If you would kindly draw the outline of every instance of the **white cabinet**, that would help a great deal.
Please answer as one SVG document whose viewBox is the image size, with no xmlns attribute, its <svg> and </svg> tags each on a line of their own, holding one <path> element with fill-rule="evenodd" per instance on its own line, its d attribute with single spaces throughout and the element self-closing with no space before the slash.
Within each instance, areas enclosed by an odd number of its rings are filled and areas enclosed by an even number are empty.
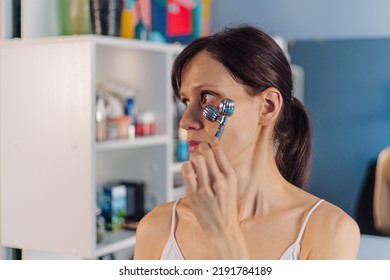
<svg viewBox="0 0 390 280">
<path fill-rule="evenodd" d="M 135 237 L 133 231 L 122 231 L 106 235 L 102 243 L 96 244 L 96 187 L 108 181 L 136 179 L 146 181 L 146 198 L 157 204 L 171 200 L 173 196 L 173 174 L 177 169 L 173 162 L 173 100 L 170 82 L 170 69 L 174 58 L 181 48 L 176 46 L 101 36 L 84 35 L 5 41 L 0 42 L 0 182 L 1 244 L 5 246 L 46 252 L 83 258 L 95 258 L 134 245 Z M 95 116 L 96 82 L 101 79 L 111 79 L 132 87 L 136 93 L 136 101 L 138 108 L 155 112 L 156 118 L 156 136 L 140 137 L 133 140 L 120 140 L 101 142 L 95 140 Z"/>
</svg>

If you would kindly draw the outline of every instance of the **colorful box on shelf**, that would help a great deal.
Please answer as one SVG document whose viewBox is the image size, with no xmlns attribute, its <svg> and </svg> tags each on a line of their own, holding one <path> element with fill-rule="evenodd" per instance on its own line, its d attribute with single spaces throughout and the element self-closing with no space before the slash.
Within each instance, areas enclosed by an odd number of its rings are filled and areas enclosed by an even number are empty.
<svg viewBox="0 0 390 280">
<path fill-rule="evenodd" d="M 58 17 L 59 33 L 63 35 L 80 34 L 95 34 L 102 35 L 119 36 L 123 38 L 133 38 L 154 41 L 175 43 L 176 42 L 186 44 L 198 37 L 210 34 L 211 24 L 211 16 L 212 0 L 82 0 L 78 1 L 64 0 L 59 0 Z"/>
<path fill-rule="evenodd" d="M 104 217 L 106 225 L 106 229 L 109 230 L 115 231 L 123 228 L 127 211 L 127 190 L 126 185 L 118 183 L 111 183 L 103 186 L 103 201 L 101 206 L 102 212 L 102 216 Z"/>
</svg>

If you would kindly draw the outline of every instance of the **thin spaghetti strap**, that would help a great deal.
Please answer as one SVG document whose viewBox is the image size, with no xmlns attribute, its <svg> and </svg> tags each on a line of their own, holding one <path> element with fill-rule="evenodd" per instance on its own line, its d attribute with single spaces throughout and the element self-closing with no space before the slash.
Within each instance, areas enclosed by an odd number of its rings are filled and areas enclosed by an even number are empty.
<svg viewBox="0 0 390 280">
<path fill-rule="evenodd" d="M 314 211 L 324 200 L 325 199 L 320 199 L 320 200 L 316 202 L 316 204 L 312 207 L 307 215 L 301 228 L 299 234 L 295 243 L 300 243 L 301 239 L 306 228 L 306 226 L 310 217 Z"/>
<path fill-rule="evenodd" d="M 174 235 L 175 225 L 176 216 L 176 212 L 177 204 L 179 203 L 180 199 L 181 198 L 177 199 L 173 205 L 172 210 L 171 228 L 171 235 Z"/>
</svg>

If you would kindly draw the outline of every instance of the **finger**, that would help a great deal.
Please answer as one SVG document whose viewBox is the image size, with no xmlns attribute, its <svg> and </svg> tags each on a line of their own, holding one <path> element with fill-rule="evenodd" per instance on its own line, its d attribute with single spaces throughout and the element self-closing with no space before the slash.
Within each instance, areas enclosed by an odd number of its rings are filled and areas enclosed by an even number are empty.
<svg viewBox="0 0 390 280">
<path fill-rule="evenodd" d="M 226 176 L 230 175 L 235 174 L 234 170 L 226 156 L 226 155 L 221 144 L 220 143 L 219 139 L 215 136 L 210 142 L 210 146 L 214 153 L 215 161 L 217 165 L 219 170 Z"/>
<path fill-rule="evenodd" d="M 205 158 L 201 153 L 192 153 L 190 156 L 190 162 L 196 174 L 197 178 L 197 191 L 198 193 L 206 195 L 208 197 L 213 197 L 215 192 L 211 191 L 209 174 L 206 163 Z"/>
<path fill-rule="evenodd" d="M 186 162 L 182 165 L 181 172 L 187 187 L 190 193 L 195 193 L 197 190 L 197 177 L 192 165 L 190 162 Z"/>
<path fill-rule="evenodd" d="M 200 154 L 204 155 L 206 164 L 211 181 L 212 182 L 216 181 L 221 175 L 221 172 L 216 161 L 214 153 L 209 144 L 205 142 L 204 142 L 200 144 L 199 148 Z"/>
<path fill-rule="evenodd" d="M 225 179 L 226 187 L 222 187 L 220 191 L 226 194 L 223 198 L 227 200 L 221 201 L 221 205 L 224 205 L 224 211 L 228 211 L 230 209 L 236 210 L 237 188 L 237 177 L 235 172 L 228 159 L 227 158 L 218 138 L 214 138 L 210 143 L 210 145 L 213 150 L 215 156 L 215 160 L 222 175 Z M 222 195 L 221 198 L 222 200 Z"/>
</svg>

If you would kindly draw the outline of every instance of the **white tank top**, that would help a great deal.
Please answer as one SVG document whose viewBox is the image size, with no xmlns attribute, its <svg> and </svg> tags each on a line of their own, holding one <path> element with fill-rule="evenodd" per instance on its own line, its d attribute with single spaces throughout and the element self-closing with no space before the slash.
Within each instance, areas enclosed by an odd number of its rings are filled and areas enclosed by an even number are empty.
<svg viewBox="0 0 390 280">
<path fill-rule="evenodd" d="M 175 227 L 176 209 L 178 202 L 181 200 L 179 199 L 175 201 L 172 210 L 172 215 L 171 232 L 169 237 L 163 250 L 160 260 L 184 260 L 183 255 L 178 245 L 174 235 Z M 310 217 L 314 211 L 325 199 L 321 199 L 311 208 L 304 221 L 301 228 L 297 238 L 293 244 L 284 252 L 280 258 L 280 260 L 298 260 L 300 253 L 300 242 L 302 238 L 307 225 L 308 221 Z"/>
</svg>

